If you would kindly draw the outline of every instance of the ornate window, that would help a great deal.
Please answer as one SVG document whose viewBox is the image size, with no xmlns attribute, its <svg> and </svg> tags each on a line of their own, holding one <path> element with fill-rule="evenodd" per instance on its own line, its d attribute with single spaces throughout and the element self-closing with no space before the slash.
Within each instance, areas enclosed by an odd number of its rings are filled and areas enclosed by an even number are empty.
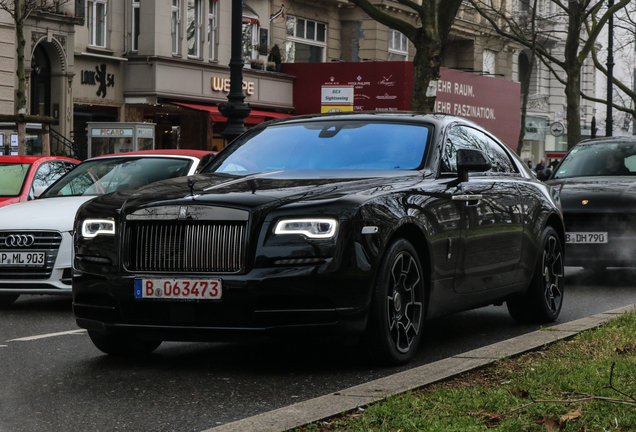
<svg viewBox="0 0 636 432">
<path fill-rule="evenodd" d="M 286 61 L 299 63 L 304 62 L 322 62 L 326 61 L 326 35 L 327 31 L 326 24 L 287 15 L 287 22 Z"/>
<path fill-rule="evenodd" d="M 139 35 L 140 13 L 140 0 L 133 0 L 132 3 L 132 32 L 131 30 L 132 36 L 132 51 L 137 51 L 139 48 L 138 43 Z"/>
<path fill-rule="evenodd" d="M 88 12 L 87 22 L 89 34 L 89 45 L 99 47 L 106 47 L 106 34 L 107 4 L 107 0 L 89 0 L 87 4 L 87 14 Z"/>
<path fill-rule="evenodd" d="M 200 57 L 201 23 L 201 0 L 187 0 L 187 20 L 186 27 L 188 50 L 188 56 L 193 57 Z"/>
<path fill-rule="evenodd" d="M 172 46 L 172 54 L 179 54 L 179 38 L 180 16 L 180 0 L 172 0 L 171 13 L 171 24 Z"/>
<path fill-rule="evenodd" d="M 208 32 L 209 54 L 209 60 L 215 60 L 217 54 L 216 45 L 217 39 L 216 35 L 217 29 L 217 0 L 209 0 L 208 19 Z"/>
<path fill-rule="evenodd" d="M 395 30 L 389 29 L 388 36 L 388 61 L 408 61 L 408 40 L 406 36 L 400 32 Z"/>
</svg>

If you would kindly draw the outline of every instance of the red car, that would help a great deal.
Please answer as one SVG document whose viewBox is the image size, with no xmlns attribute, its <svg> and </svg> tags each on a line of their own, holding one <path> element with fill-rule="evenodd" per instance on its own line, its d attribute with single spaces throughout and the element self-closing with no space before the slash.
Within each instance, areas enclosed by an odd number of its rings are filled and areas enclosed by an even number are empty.
<svg viewBox="0 0 636 432">
<path fill-rule="evenodd" d="M 0 207 L 33 199 L 64 174 L 81 162 L 67 157 L 50 156 L 0 156 Z"/>
</svg>

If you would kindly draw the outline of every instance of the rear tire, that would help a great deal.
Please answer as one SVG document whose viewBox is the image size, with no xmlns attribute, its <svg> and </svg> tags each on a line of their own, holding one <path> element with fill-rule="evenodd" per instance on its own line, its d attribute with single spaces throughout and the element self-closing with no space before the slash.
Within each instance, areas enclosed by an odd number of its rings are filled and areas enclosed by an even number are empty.
<svg viewBox="0 0 636 432">
<path fill-rule="evenodd" d="M 17 294 L 0 294 L 0 308 L 5 308 L 9 306 L 15 302 L 19 297 L 21 295 Z"/>
<path fill-rule="evenodd" d="M 90 331 L 89 329 L 88 334 L 96 348 L 107 354 L 124 356 L 135 355 L 142 355 L 149 354 L 158 348 L 162 341 L 144 340 L 132 335 L 122 335 L 104 332 Z"/>
<path fill-rule="evenodd" d="M 544 229 L 541 239 L 541 245 L 534 273 L 529 287 L 525 294 L 507 301 L 508 310 L 513 319 L 522 323 L 547 323 L 555 321 L 558 317 L 562 306 L 564 290 L 564 264 L 563 249 L 560 238 L 555 230 L 549 226 Z"/>
<path fill-rule="evenodd" d="M 373 362 L 385 365 L 396 365 L 403 364 L 411 360 L 417 351 L 423 332 L 424 310 L 424 282 L 422 268 L 416 251 L 410 243 L 403 239 L 398 239 L 389 245 L 381 263 L 380 270 L 375 281 L 367 328 L 363 342 Z"/>
</svg>

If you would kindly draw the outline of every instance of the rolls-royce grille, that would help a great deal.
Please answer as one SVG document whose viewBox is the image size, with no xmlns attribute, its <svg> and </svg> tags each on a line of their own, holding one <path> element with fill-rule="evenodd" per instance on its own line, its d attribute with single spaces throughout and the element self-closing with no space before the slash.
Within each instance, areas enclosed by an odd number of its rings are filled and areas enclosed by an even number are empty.
<svg viewBox="0 0 636 432">
<path fill-rule="evenodd" d="M 153 222 L 129 223 L 127 230 L 127 268 L 132 271 L 218 272 L 229 273 L 239 272 L 243 266 L 246 223 L 229 223 L 217 222 L 213 223 L 184 221 L 185 222 Z"/>
<path fill-rule="evenodd" d="M 0 231 L 0 252 L 11 256 L 15 253 L 36 252 L 45 252 L 44 264 L 40 265 L 7 264 L 0 266 L 0 279 L 8 280 L 29 279 L 48 279 L 51 275 L 62 239 L 61 234 L 57 232 L 37 231 Z"/>
</svg>

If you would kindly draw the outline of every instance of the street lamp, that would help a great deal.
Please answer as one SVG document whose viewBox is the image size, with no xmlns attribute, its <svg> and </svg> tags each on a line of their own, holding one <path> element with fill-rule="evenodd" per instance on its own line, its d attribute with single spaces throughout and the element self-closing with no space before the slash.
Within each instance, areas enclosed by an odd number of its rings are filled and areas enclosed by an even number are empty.
<svg viewBox="0 0 636 432">
<path fill-rule="evenodd" d="M 221 134 L 223 138 L 230 142 L 237 137 L 246 131 L 245 124 L 245 118 L 249 116 L 251 109 L 249 104 L 244 103 L 245 95 L 243 91 L 243 69 L 244 63 L 242 57 L 242 0 L 232 0 L 231 33 L 231 59 L 229 64 L 230 68 L 230 91 L 228 95 L 228 102 L 220 104 L 218 108 L 222 115 L 228 118 L 226 127 Z"/>
</svg>

